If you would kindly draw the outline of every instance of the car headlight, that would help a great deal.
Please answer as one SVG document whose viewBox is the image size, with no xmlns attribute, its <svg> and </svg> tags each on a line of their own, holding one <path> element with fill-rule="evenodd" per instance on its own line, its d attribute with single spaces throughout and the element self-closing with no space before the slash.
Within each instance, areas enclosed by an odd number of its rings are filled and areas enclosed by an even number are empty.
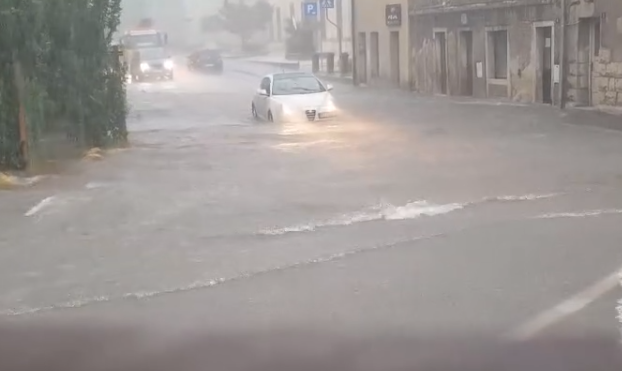
<svg viewBox="0 0 622 371">
<path fill-rule="evenodd" d="M 333 111 L 337 110 L 337 108 L 334 103 L 333 101 L 329 101 L 323 108 L 324 111 Z"/>
<path fill-rule="evenodd" d="M 150 68 L 149 64 L 144 62 L 140 64 L 140 68 L 142 72 L 149 70 Z"/>
<path fill-rule="evenodd" d="M 166 69 L 173 69 L 174 65 L 172 60 L 166 60 L 164 63 L 165 70 Z"/>
<path fill-rule="evenodd" d="M 282 106 L 282 113 L 287 116 L 293 114 L 293 110 L 290 108 L 286 106 Z"/>
</svg>

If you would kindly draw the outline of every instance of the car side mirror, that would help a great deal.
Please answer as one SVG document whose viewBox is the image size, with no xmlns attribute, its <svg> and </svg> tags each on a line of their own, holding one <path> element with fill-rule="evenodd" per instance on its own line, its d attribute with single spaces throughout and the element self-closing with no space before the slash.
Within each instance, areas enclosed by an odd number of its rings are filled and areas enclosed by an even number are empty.
<svg viewBox="0 0 622 371">
<path fill-rule="evenodd" d="M 327 84 L 326 86 L 326 90 L 329 91 L 333 90 L 333 86 L 331 84 Z"/>
<path fill-rule="evenodd" d="M 268 94 L 266 90 L 264 89 L 259 88 L 258 90 L 257 88 L 257 94 L 264 96 L 268 96 Z"/>
</svg>

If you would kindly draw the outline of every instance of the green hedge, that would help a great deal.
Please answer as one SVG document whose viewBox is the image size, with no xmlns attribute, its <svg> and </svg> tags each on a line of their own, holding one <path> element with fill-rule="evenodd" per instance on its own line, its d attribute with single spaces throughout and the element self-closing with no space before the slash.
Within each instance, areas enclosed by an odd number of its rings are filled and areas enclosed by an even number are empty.
<svg viewBox="0 0 622 371">
<path fill-rule="evenodd" d="M 48 139 L 62 137 L 65 145 L 79 150 L 91 147 L 105 147 L 123 144 L 127 141 L 126 121 L 127 109 L 125 90 L 125 72 L 111 46 L 112 38 L 118 26 L 121 9 L 120 0 L 0 0 L 0 167 L 20 168 L 54 155 L 45 149 Z M 24 107 L 27 141 L 20 144 L 20 101 Z"/>
</svg>

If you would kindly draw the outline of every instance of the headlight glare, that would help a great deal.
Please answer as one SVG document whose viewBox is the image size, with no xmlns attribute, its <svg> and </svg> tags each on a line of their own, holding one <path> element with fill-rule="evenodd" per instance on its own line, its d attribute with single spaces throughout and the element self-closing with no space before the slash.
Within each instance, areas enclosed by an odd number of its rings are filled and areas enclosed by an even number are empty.
<svg viewBox="0 0 622 371">
<path fill-rule="evenodd" d="M 167 69 L 173 69 L 174 65 L 172 60 L 166 60 L 164 63 L 164 67 Z"/>
<path fill-rule="evenodd" d="M 333 101 L 328 101 L 324 108 L 328 111 L 333 111 L 337 110 L 337 108 L 334 103 Z"/>
<path fill-rule="evenodd" d="M 141 71 L 145 71 L 150 69 L 150 67 L 148 63 L 146 63 L 144 62 L 140 64 L 140 67 Z"/>
<path fill-rule="evenodd" d="M 286 106 L 283 106 L 282 109 L 282 113 L 285 115 L 290 115 L 294 112 L 288 107 Z"/>
</svg>

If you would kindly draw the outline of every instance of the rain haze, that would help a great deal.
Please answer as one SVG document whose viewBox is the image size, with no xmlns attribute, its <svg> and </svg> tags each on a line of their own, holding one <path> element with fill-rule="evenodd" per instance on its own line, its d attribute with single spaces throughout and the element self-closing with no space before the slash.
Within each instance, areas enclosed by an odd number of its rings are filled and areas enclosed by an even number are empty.
<svg viewBox="0 0 622 371">
<path fill-rule="evenodd" d="M 10 12 L 35 12 L 33 31 L 21 36 L 51 46 L 0 58 L 0 81 L 16 82 L 0 92 L 0 319 L 27 325 L 39 320 L 132 323 L 154 328 L 239 334 L 308 329 L 361 337 L 463 338 L 469 334 L 520 343 L 556 338 L 621 340 L 622 192 L 622 7 L 620 0 L 534 1 L 468 0 L 439 1 L 369 0 L 94 0 L 72 8 L 0 6 L 0 20 L 14 29 L 29 29 Z M 24 41 L 14 34 L 0 35 L 0 47 L 15 51 Z M 87 29 L 82 19 L 102 23 Z"/>
</svg>

